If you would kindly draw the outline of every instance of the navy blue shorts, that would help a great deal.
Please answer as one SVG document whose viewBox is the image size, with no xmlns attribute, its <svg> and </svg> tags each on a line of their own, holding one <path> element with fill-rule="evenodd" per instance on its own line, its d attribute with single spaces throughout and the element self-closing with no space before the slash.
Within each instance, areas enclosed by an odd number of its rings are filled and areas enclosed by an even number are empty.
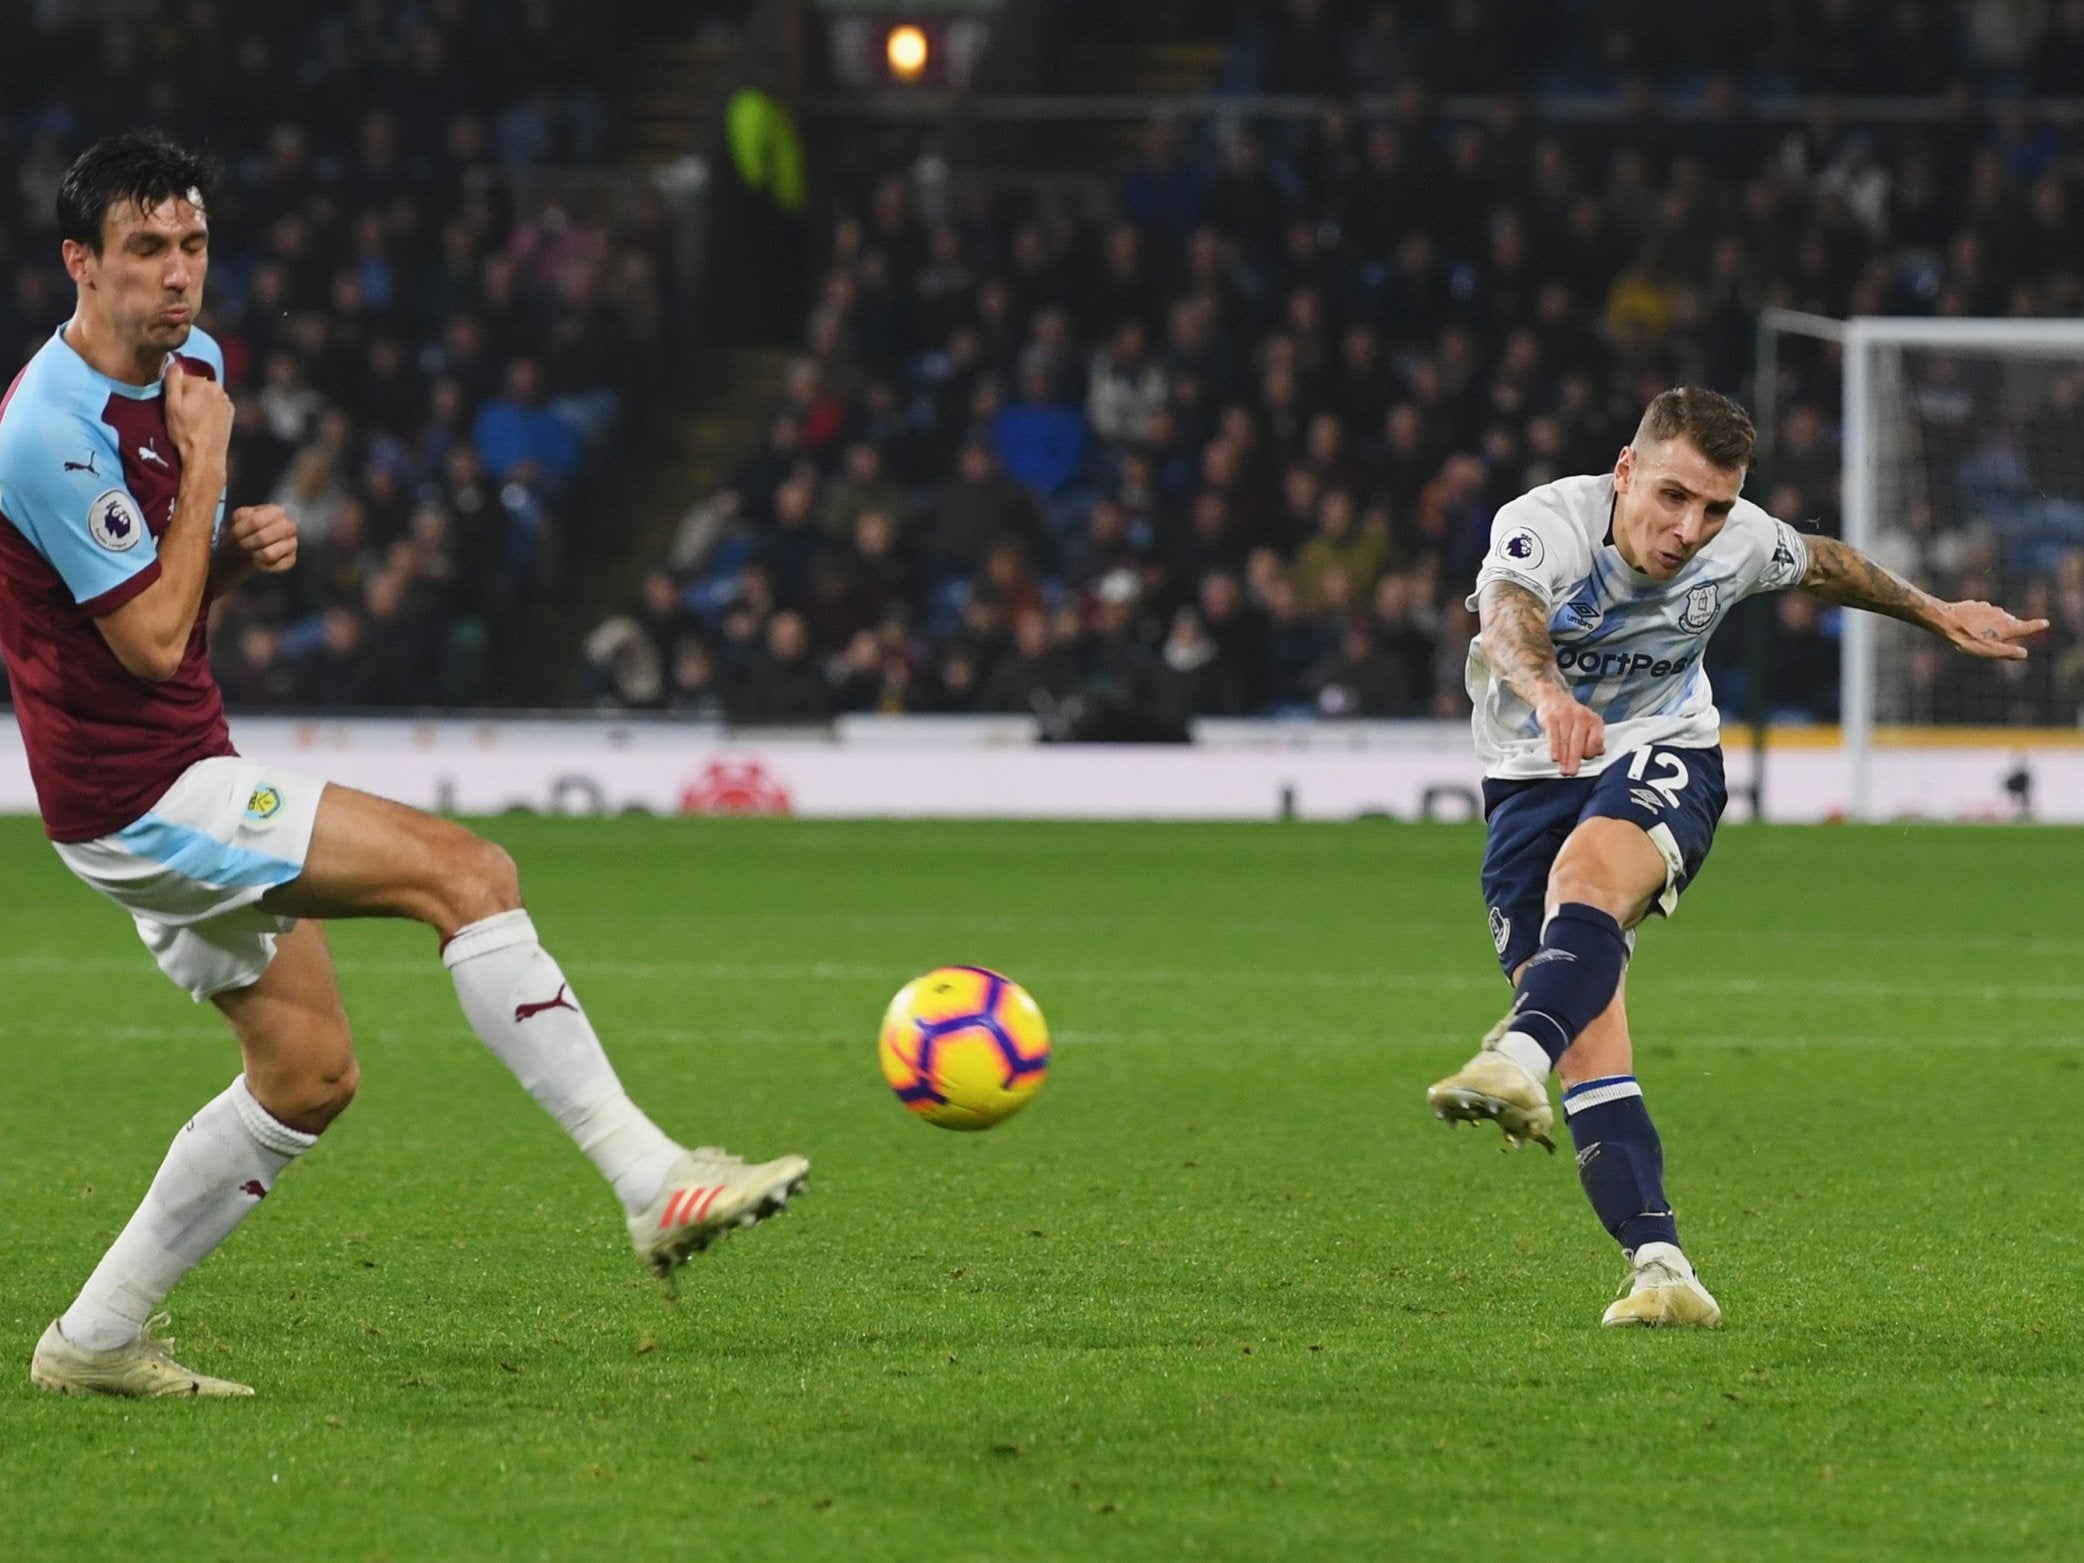
<svg viewBox="0 0 2084 1563">
<path fill-rule="evenodd" d="M 1483 786 L 1487 839 L 1482 871 L 1482 887 L 1499 962 L 1508 977 L 1539 948 L 1549 870 L 1568 836 L 1582 820 L 1593 817 L 1617 818 L 1642 826 L 1667 860 L 1667 881 L 1652 909 L 1668 917 L 1708 855 L 1727 798 L 1721 749 L 1651 746 L 1619 755 L 1597 776 L 1522 780 L 1485 779 Z"/>
</svg>

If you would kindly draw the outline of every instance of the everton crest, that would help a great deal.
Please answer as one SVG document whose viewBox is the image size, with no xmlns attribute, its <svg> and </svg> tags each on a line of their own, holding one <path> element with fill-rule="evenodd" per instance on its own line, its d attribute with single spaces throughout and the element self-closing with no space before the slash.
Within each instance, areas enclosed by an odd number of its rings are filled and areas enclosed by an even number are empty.
<svg viewBox="0 0 2084 1563">
<path fill-rule="evenodd" d="M 1692 587 L 1688 592 L 1679 621 L 1679 628 L 1689 633 L 1700 633 L 1715 622 L 1719 604 L 1718 587 L 1714 582 Z"/>
</svg>

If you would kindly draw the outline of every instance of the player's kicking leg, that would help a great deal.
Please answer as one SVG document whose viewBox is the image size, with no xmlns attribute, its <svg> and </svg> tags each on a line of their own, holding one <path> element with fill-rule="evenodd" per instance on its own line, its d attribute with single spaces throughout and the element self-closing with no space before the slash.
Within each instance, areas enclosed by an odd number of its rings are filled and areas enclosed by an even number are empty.
<svg viewBox="0 0 2084 1563">
<path fill-rule="evenodd" d="M 249 1396 L 250 1387 L 194 1371 L 173 1359 L 156 1310 L 176 1283 L 218 1246 L 271 1189 L 278 1177 L 352 1101 L 359 1075 L 322 928 L 305 922 L 280 935 L 270 961 L 259 933 L 228 934 L 219 941 L 218 956 L 243 943 L 247 960 L 265 965 L 256 982 L 211 995 L 234 1029 L 241 1046 L 245 1072 L 190 1120 L 176 1137 L 144 1200 L 68 1310 L 46 1330 L 32 1357 L 31 1376 L 37 1386 L 56 1393 L 216 1397 Z"/>
<path fill-rule="evenodd" d="M 1719 1324 L 1721 1314 L 1683 1256 L 1662 1186 L 1662 1150 L 1634 1075 L 1620 990 L 1628 956 L 1628 932 L 1654 907 L 1669 912 L 1680 889 L 1704 859 L 1723 803 L 1719 756 L 1689 751 L 1694 763 L 1666 761 L 1678 780 L 1645 803 L 1641 791 L 1616 785 L 1626 774 L 1618 766 L 1596 782 L 1558 851 L 1553 845 L 1556 818 L 1576 811 L 1570 795 L 1560 789 L 1514 799 L 1529 822 L 1518 826 L 1502 810 L 1495 814 L 1485 878 L 1501 960 L 1509 962 L 1518 989 L 1512 1012 L 1492 1030 L 1471 1062 L 1428 1090 L 1429 1106 L 1447 1121 L 1497 1120 L 1511 1144 L 1532 1137 L 1550 1145 L 1547 1075 L 1561 1063 L 1567 1113 L 1586 1197 L 1631 1261 L 1630 1290 L 1604 1317 L 1605 1324 Z M 1525 914 L 1524 897 L 1497 899 L 1550 851 L 1539 945 L 1526 953 L 1526 932 L 1511 925 Z"/>
<path fill-rule="evenodd" d="M 627 1096 L 565 975 L 540 943 L 521 901 L 515 865 L 503 850 L 451 822 L 349 788 L 330 786 L 323 795 L 302 873 L 261 900 L 264 910 L 303 919 L 393 915 L 426 923 L 440 935 L 442 954 L 471 1027 L 607 1178 L 624 1207 L 639 1260 L 661 1277 L 729 1231 L 778 1213 L 807 1182 L 809 1162 L 796 1154 L 754 1165 L 714 1148 L 686 1149 L 663 1133 Z"/>
</svg>

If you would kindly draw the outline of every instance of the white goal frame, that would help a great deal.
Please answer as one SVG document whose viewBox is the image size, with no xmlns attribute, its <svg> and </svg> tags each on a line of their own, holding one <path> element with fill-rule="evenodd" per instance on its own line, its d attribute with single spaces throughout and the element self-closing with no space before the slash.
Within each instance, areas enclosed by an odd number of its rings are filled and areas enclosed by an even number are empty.
<svg viewBox="0 0 2084 1563">
<path fill-rule="evenodd" d="M 1842 444 L 1844 542 L 1869 552 L 1879 531 L 1876 465 L 1880 452 L 1875 426 L 1872 375 L 1874 350 L 1893 348 L 1936 348 L 2023 356 L 2052 355 L 2084 360 L 2084 320 L 2069 318 L 1974 318 L 1856 317 L 1842 324 L 1844 350 Z M 1870 613 L 1845 613 L 1842 634 L 1841 733 L 1848 770 L 1847 813 L 1853 820 L 1874 821 L 1871 769 L 1878 679 L 1876 621 Z M 1761 337 L 1767 335 L 1769 322 L 1761 318 Z"/>
</svg>

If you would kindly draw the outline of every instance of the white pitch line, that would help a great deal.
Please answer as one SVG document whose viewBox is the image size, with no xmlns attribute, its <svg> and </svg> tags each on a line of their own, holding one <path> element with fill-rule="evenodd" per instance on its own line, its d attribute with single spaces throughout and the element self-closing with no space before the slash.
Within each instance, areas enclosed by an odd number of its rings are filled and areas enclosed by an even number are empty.
<svg viewBox="0 0 2084 1563">
<path fill-rule="evenodd" d="M 1147 986 L 1504 993 L 1503 979 L 1485 972 L 1297 972 L 1293 971 L 1043 968 L 1022 971 L 1029 986 Z M 1894 1000 L 1926 999 L 1999 1003 L 2084 1001 L 2084 984 L 1937 983 L 1875 979 L 1691 978 L 1675 972 L 1646 973 L 1640 992 L 1647 996 L 1666 994 L 1735 998 L 1803 997 Z M 565 970 L 576 979 L 651 981 L 688 980 L 786 982 L 822 981 L 898 983 L 917 973 L 894 965 L 625 962 L 580 960 L 567 963 Z M 157 971 L 143 958 L 67 956 L 0 956 L 0 972 L 59 975 L 129 974 L 158 980 Z M 446 979 L 434 960 L 365 960 L 346 958 L 337 963 L 343 975 Z"/>
<path fill-rule="evenodd" d="M 1073 1028 L 1054 1032 L 1052 1041 L 1061 1046 L 1169 1046 L 1182 1042 L 1303 1047 L 1319 1044 L 1376 1049 L 1455 1048 L 1469 1042 L 1467 1031 L 1283 1031 L 1262 1027 L 1202 1028 L 1186 1024 L 1171 1029 L 1147 1028 L 1127 1030 Z M 1800 1035 L 1764 1032 L 1692 1034 L 1652 1031 L 1637 1037 L 1639 1051 L 1653 1069 L 1668 1048 L 1683 1058 L 1696 1049 L 1720 1051 L 1892 1051 L 1906 1046 L 1900 1034 Z M 829 1028 L 727 1027 L 609 1025 L 606 1040 L 691 1045 L 827 1045 L 836 1039 Z M 0 1022 L 0 1040 L 46 1040 L 55 1033 L 73 1040 L 125 1043 L 212 1043 L 229 1041 L 229 1032 L 215 1025 L 120 1025 L 34 1024 Z M 2084 1049 L 2084 1034 L 2031 1033 L 2024 1035 L 1960 1035 L 1919 1038 L 1914 1049 L 1978 1050 L 2021 1047 L 2057 1050 Z M 355 1026 L 357 1042 L 384 1045 L 475 1044 L 461 1021 L 424 1027 Z"/>
<path fill-rule="evenodd" d="M 1184 1043 L 1306 1047 L 1320 1044 L 1381 1050 L 1466 1046 L 1470 1035 L 1461 1031 L 1359 1033 L 1311 1031 L 1299 1034 L 1263 1028 L 1203 1029 L 1185 1026 L 1174 1029 L 1103 1030 L 1073 1029 L 1054 1033 L 1054 1044 L 1079 1049 L 1091 1046 L 1169 1046 Z M 1656 1034 L 1637 1039 L 1646 1067 L 1655 1071 L 1668 1048 L 1681 1060 L 1700 1049 L 1716 1051 L 1898 1051 L 1907 1046 L 1900 1034 L 1831 1035 L 1727 1034 Z M 828 1031 L 816 1029 L 612 1026 L 605 1038 L 611 1048 L 619 1041 L 691 1045 L 825 1045 L 834 1039 Z M 220 1028 L 183 1026 L 30 1026 L 0 1023 L 0 1041 L 48 1038 L 55 1030 L 69 1039 L 118 1043 L 229 1042 L 230 1032 Z M 1924 1037 L 1909 1045 L 1912 1051 L 2023 1049 L 2084 1050 L 2084 1034 Z M 418 1029 L 356 1027 L 360 1043 L 476 1045 L 460 1026 Z M 859 1043 L 865 1055 L 873 1040 L 865 1038 Z"/>
<path fill-rule="evenodd" d="M 2084 1048 L 2084 1034 L 1927 1037 L 1908 1045 L 1900 1034 L 1805 1036 L 1736 1033 L 1694 1035 L 1661 1033 L 1638 1038 L 1638 1048 L 1653 1068 L 1666 1047 L 1683 1056 L 1691 1049 L 1787 1051 L 1813 1049 L 1879 1050 L 1912 1049 Z M 1150 1028 L 1130 1031 L 1073 1029 L 1051 1033 L 1053 1044 L 1080 1047 L 1091 1045 L 1173 1045 L 1185 1042 L 1307 1046 L 1319 1043 L 1366 1048 L 1465 1046 L 1471 1039 L 1466 1031 L 1370 1033 L 1309 1031 L 1298 1033 L 1262 1028 L 1205 1029 L 1183 1026 L 1169 1031 Z M 726 1043 L 829 1042 L 829 1034 L 808 1030 L 615 1027 L 605 1037 L 611 1048 L 617 1038 L 678 1044 Z"/>
</svg>

